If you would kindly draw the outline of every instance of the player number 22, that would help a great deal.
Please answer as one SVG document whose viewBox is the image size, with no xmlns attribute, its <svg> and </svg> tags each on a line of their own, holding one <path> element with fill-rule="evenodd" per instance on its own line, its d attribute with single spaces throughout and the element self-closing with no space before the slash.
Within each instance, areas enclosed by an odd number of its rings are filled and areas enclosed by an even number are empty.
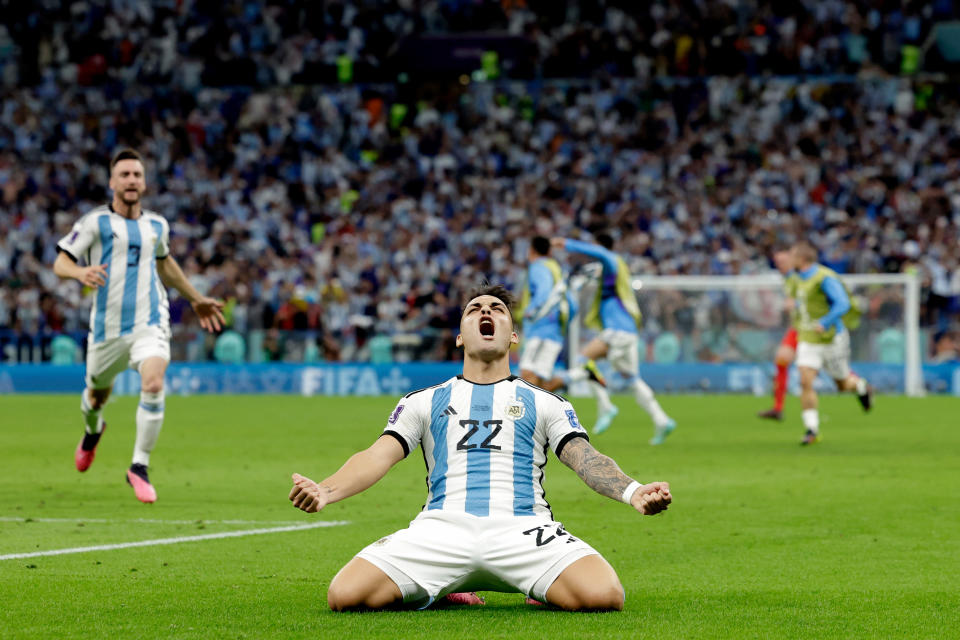
<svg viewBox="0 0 960 640">
<path fill-rule="evenodd" d="M 461 426 L 468 429 L 467 433 L 460 440 L 457 445 L 457 450 L 468 450 L 478 448 L 496 450 L 500 450 L 501 446 L 493 444 L 493 439 L 498 435 L 502 428 L 502 420 L 487 420 L 483 422 L 483 426 L 489 429 L 494 427 L 489 434 L 479 445 L 467 442 L 479 429 L 480 422 L 477 420 L 465 419 L 460 421 Z"/>
</svg>

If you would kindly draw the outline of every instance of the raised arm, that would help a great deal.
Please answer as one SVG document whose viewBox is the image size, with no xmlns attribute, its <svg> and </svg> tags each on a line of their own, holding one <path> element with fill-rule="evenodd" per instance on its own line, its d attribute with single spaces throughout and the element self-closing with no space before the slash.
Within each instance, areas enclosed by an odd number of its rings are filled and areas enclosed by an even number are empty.
<svg viewBox="0 0 960 640">
<path fill-rule="evenodd" d="M 561 451 L 559 458 L 562 462 L 575 471 L 580 478 L 596 492 L 619 501 L 627 502 L 643 515 L 653 515 L 665 510 L 672 501 L 668 482 L 655 482 L 643 485 L 633 480 L 622 472 L 614 460 L 598 451 L 584 438 L 577 437 L 567 442 Z"/>
<path fill-rule="evenodd" d="M 306 512 L 318 512 L 328 504 L 342 500 L 365 490 L 381 479 L 392 466 L 404 458 L 404 449 L 396 438 L 387 435 L 381 437 L 370 447 L 351 456 L 338 471 L 319 483 L 297 473 L 292 474 L 294 485 L 289 495 L 294 506 Z"/>
<path fill-rule="evenodd" d="M 600 261 L 603 265 L 605 271 L 610 272 L 615 272 L 617 268 L 616 254 L 601 246 L 596 244 L 558 237 L 551 240 L 551 244 L 556 248 L 560 248 L 570 252 L 579 253 Z"/>
<path fill-rule="evenodd" d="M 188 280 L 179 265 L 171 255 L 157 260 L 157 273 L 165 286 L 174 288 L 182 294 L 190 303 L 198 317 L 202 328 L 211 332 L 218 331 L 226 323 L 221 311 L 224 306 L 223 302 L 204 296 L 198 292 Z"/>
</svg>

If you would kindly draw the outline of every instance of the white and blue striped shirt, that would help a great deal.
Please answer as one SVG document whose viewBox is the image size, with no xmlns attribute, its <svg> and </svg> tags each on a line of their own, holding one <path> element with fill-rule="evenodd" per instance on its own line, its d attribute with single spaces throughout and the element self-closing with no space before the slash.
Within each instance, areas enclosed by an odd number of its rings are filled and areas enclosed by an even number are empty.
<svg viewBox="0 0 960 640">
<path fill-rule="evenodd" d="M 144 210 L 138 219 L 132 220 L 115 213 L 108 204 L 90 211 L 76 222 L 69 234 L 58 242 L 57 248 L 78 262 L 83 258 L 87 265 L 107 264 L 106 285 L 97 289 L 90 313 L 90 338 L 94 344 L 132 333 L 148 326 L 158 326 L 169 336 L 169 308 L 166 292 L 157 274 L 156 260 L 166 258 L 169 253 L 169 226 L 166 220 L 155 212 Z"/>
<path fill-rule="evenodd" d="M 384 433 L 398 439 L 407 455 L 418 446 L 422 446 L 427 469 L 428 496 L 424 509 L 464 512 L 477 516 L 508 515 L 517 516 L 552 515 L 544 496 L 543 481 L 548 446 L 558 455 L 567 442 L 576 437 L 588 438 L 571 404 L 562 398 L 532 385 L 515 376 L 490 384 L 476 384 L 458 376 L 439 385 L 411 393 L 401 400 L 390 417 Z"/>
</svg>

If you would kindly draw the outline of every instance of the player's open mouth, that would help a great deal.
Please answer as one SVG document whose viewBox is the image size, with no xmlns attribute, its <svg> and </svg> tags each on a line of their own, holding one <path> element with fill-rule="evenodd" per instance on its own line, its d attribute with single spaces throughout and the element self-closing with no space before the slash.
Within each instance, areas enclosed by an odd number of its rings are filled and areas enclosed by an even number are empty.
<svg viewBox="0 0 960 640">
<path fill-rule="evenodd" d="M 495 332 L 495 323 L 491 318 L 485 317 L 480 320 L 479 325 L 479 331 L 481 335 L 486 337 L 490 337 L 494 336 Z"/>
</svg>

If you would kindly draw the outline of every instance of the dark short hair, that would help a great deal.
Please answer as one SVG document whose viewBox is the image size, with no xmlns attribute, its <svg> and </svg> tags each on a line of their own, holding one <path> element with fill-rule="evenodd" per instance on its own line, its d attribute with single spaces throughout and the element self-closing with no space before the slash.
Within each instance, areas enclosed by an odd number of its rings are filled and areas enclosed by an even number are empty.
<svg viewBox="0 0 960 640">
<path fill-rule="evenodd" d="M 137 160 L 143 165 L 144 163 L 141 154 L 133 148 L 124 148 L 117 152 L 113 157 L 110 164 L 111 173 L 117 162 L 124 160 Z"/>
<path fill-rule="evenodd" d="M 531 247 L 535 253 L 541 256 L 546 256 L 550 254 L 551 247 L 550 240 L 543 236 L 537 235 L 531 241 Z"/>
<path fill-rule="evenodd" d="M 515 299 L 509 290 L 501 284 L 495 284 L 485 281 L 478 286 L 472 289 L 468 294 L 463 307 L 461 314 L 466 311 L 466 306 L 469 302 L 477 297 L 487 295 L 498 298 L 507 308 L 508 313 L 512 319 L 513 307 L 515 303 Z"/>
<path fill-rule="evenodd" d="M 596 238 L 597 243 L 608 250 L 612 250 L 614 245 L 614 240 L 613 236 L 608 233 L 598 233 Z"/>
</svg>

